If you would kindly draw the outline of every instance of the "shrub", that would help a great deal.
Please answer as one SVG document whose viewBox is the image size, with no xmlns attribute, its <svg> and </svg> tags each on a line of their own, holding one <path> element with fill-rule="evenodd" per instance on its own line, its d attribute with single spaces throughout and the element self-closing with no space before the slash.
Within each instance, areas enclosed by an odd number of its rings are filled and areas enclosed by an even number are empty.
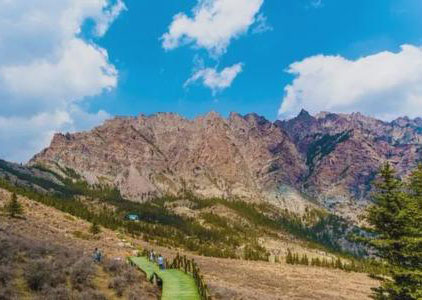
<svg viewBox="0 0 422 300">
<path fill-rule="evenodd" d="M 111 288 L 115 290 L 117 295 L 120 297 L 122 296 L 128 284 L 124 276 L 118 276 L 114 278 L 110 281 L 109 288 Z"/>
<path fill-rule="evenodd" d="M 93 300 L 107 300 L 107 299 L 101 292 L 95 291 L 91 289 L 89 289 L 81 292 L 73 297 L 74 300 L 88 300 L 86 299 Z"/>
<path fill-rule="evenodd" d="M 5 286 L 9 283 L 13 276 L 13 271 L 11 270 L 12 266 L 8 265 L 0 265 L 0 286 Z"/>
<path fill-rule="evenodd" d="M 69 288 L 62 286 L 59 287 L 51 289 L 47 288 L 43 290 L 43 295 L 42 299 L 49 300 L 54 300 L 58 299 L 63 300 L 69 300 L 73 299 L 72 296 L 72 294 Z"/>
<path fill-rule="evenodd" d="M 144 292 L 146 291 L 143 291 L 138 288 L 132 288 L 128 294 L 127 299 L 130 300 L 145 300 L 153 298 L 149 295 Z"/>
<path fill-rule="evenodd" d="M 90 233 L 94 235 L 96 235 L 100 233 L 101 231 L 101 229 L 99 225 L 97 224 L 99 223 L 93 222 L 90 228 Z"/>
<path fill-rule="evenodd" d="M 8 286 L 0 288 L 0 300 L 7 300 L 14 299 L 14 290 L 9 284 Z"/>
<path fill-rule="evenodd" d="M 43 287 L 51 284 L 53 280 L 52 279 L 53 271 L 50 264 L 46 260 L 42 259 L 38 259 L 30 263 L 26 269 L 24 275 L 28 285 L 30 289 L 35 291 L 39 291 L 43 289 Z"/>
<path fill-rule="evenodd" d="M 115 274 L 120 274 L 125 266 L 124 263 L 118 260 L 114 259 L 110 260 L 106 260 L 104 264 L 104 267 L 107 272 Z"/>
<path fill-rule="evenodd" d="M 84 258 L 73 265 L 70 275 L 70 280 L 73 287 L 74 288 L 80 291 L 87 287 L 91 287 L 92 285 L 92 277 L 94 272 L 93 265 L 92 261 L 90 259 Z"/>
</svg>

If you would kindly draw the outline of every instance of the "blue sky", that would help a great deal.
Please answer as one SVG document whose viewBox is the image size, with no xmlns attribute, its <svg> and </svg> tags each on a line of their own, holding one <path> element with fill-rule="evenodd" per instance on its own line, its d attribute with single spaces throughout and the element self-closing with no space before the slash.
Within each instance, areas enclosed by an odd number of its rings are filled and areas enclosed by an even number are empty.
<svg viewBox="0 0 422 300">
<path fill-rule="evenodd" d="M 273 120 L 293 117 L 303 108 L 315 114 L 321 111 L 348 113 L 357 111 L 385 120 L 391 120 L 400 116 L 419 117 L 422 111 L 422 0 L 197 0 L 185 1 L 163 0 L 42 0 L 38 1 L 16 0 L 0 0 L 0 104 L 0 158 L 16 161 L 26 161 L 49 144 L 54 133 L 88 130 L 117 115 L 152 114 L 156 112 L 175 112 L 189 118 L 214 110 L 226 117 L 232 110 L 243 114 L 254 112 Z"/>
<path fill-rule="evenodd" d="M 187 46 L 166 52 L 162 47 L 159 39 L 167 30 L 173 16 L 180 12 L 190 13 L 195 1 L 170 1 L 166 0 L 148 1 L 126 1 L 128 10 L 122 13 L 109 30 L 106 36 L 96 42 L 108 50 L 111 60 L 120 72 L 119 84 L 114 92 L 96 97 L 91 103 L 91 109 L 96 110 L 106 108 L 109 113 L 120 115 L 135 115 L 140 113 L 169 112 L 177 112 L 190 118 L 214 109 L 226 116 L 231 110 L 242 113 L 255 112 L 273 120 L 277 118 L 277 112 L 283 97 L 283 88 L 292 81 L 292 76 L 284 71 L 292 63 L 317 54 L 340 55 L 352 59 L 386 50 L 398 51 L 400 45 L 409 43 L 419 45 L 422 38 L 421 13 L 416 13 L 413 7 L 421 11 L 422 6 L 417 1 L 361 0 L 348 1 L 344 0 L 324 0 L 319 7 L 312 6 L 312 2 L 308 0 L 267 0 L 261 9 L 273 30 L 258 34 L 246 34 L 231 42 L 226 54 L 222 55 L 217 61 L 209 59 L 205 50 L 197 50 Z M 195 54 L 207 60 L 207 66 L 228 66 L 240 61 L 244 63 L 244 69 L 233 82 L 231 87 L 215 95 L 204 86 L 197 84 L 186 89 L 182 85 L 191 75 Z"/>
</svg>

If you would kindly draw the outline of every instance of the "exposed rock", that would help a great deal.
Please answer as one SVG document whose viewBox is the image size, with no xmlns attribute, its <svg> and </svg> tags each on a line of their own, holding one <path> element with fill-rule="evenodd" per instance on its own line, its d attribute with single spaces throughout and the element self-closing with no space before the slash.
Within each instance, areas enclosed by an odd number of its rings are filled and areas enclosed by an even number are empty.
<svg viewBox="0 0 422 300">
<path fill-rule="evenodd" d="M 202 196 L 236 197 L 249 201 L 268 201 L 292 211 L 300 212 L 313 205 L 311 199 L 332 210 L 353 217 L 368 203 L 371 181 L 382 163 L 389 161 L 395 165 L 400 174 L 404 174 L 421 159 L 422 119 L 401 118 L 389 123 L 355 113 L 351 114 L 335 114 L 326 112 L 313 116 L 303 110 L 296 118 L 286 121 L 271 122 L 255 114 L 241 115 L 232 112 L 227 120 L 214 112 L 189 120 L 175 114 L 160 113 L 155 115 L 112 119 L 91 131 L 72 134 L 56 134 L 50 146 L 32 159 L 29 165 L 42 165 L 54 170 L 59 166 L 73 169 L 89 181 L 117 186 L 127 198 L 137 201 L 144 201 L 156 195 L 175 194 L 188 190 Z"/>
</svg>

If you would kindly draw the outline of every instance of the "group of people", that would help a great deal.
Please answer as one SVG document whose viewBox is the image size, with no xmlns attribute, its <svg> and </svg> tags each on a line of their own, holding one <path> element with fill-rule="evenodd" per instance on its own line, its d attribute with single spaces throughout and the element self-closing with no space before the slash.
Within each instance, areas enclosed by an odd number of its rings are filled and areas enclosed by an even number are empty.
<svg viewBox="0 0 422 300">
<path fill-rule="evenodd" d="M 165 265 L 164 258 L 160 253 L 157 257 L 154 251 L 151 251 L 150 254 L 149 260 L 152 262 L 156 262 L 161 270 L 163 270 L 165 269 Z"/>
</svg>

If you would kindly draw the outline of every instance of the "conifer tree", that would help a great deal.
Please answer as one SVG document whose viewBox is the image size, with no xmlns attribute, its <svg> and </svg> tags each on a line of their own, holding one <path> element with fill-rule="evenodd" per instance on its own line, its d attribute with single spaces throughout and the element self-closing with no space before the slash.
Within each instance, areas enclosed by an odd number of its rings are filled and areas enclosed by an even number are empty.
<svg viewBox="0 0 422 300">
<path fill-rule="evenodd" d="M 393 276 L 396 283 L 399 282 L 398 288 L 395 286 L 395 290 L 399 295 L 403 295 L 409 299 L 422 299 L 422 164 L 419 164 L 417 168 L 410 175 L 408 187 L 409 194 L 408 196 L 407 209 L 402 213 L 407 215 L 406 234 L 402 239 L 405 245 L 402 254 L 403 257 L 400 266 L 400 272 L 399 272 Z"/>
<path fill-rule="evenodd" d="M 5 208 L 7 212 L 11 217 L 15 217 L 23 214 L 23 209 L 21 205 L 18 201 L 17 196 L 15 193 L 13 193 L 10 200 L 6 205 Z"/>
<path fill-rule="evenodd" d="M 291 249 L 286 250 L 288 251 L 286 258 L 286 262 L 287 264 L 291 264 L 295 263 L 293 261 L 293 256 L 290 250 Z"/>
<path fill-rule="evenodd" d="M 94 222 L 91 224 L 90 231 L 93 235 L 96 235 L 100 233 L 101 231 L 101 229 L 99 225 L 97 224 L 99 223 Z"/>
<path fill-rule="evenodd" d="M 374 236 L 370 238 L 369 243 L 376 251 L 376 255 L 383 259 L 388 264 L 391 280 L 387 279 L 383 282 L 381 287 L 375 289 L 375 299 L 381 299 L 408 300 L 421 299 L 422 295 L 422 268 L 421 257 L 422 242 L 421 233 L 422 229 L 418 223 L 418 215 L 417 200 L 422 194 L 422 167 L 420 167 L 412 174 L 408 190 L 410 192 L 405 193 L 403 183 L 395 175 L 394 169 L 387 163 L 381 170 L 380 175 L 380 179 L 376 186 L 377 191 L 374 197 L 374 205 L 369 208 L 367 218 L 368 222 L 373 226 Z"/>
</svg>

